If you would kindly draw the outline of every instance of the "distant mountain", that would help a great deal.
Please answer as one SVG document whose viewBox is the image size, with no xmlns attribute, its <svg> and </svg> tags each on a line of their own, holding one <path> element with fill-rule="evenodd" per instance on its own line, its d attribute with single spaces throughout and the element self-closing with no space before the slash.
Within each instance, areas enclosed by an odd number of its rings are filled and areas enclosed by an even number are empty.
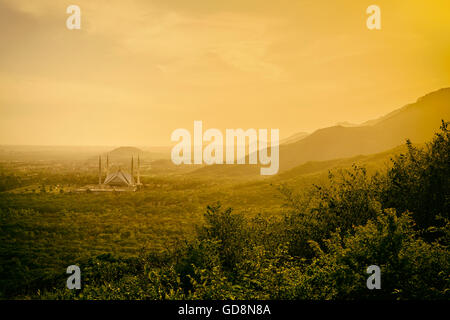
<svg viewBox="0 0 450 320">
<path fill-rule="evenodd" d="M 143 150 L 139 148 L 130 146 L 123 146 L 114 149 L 108 152 L 104 153 L 105 157 L 107 153 L 110 159 L 111 160 L 124 161 L 128 161 L 132 157 L 137 158 L 138 154 L 142 161 L 151 161 L 159 159 L 170 159 L 170 152 L 168 152 L 162 148 L 147 148 Z"/>
<path fill-rule="evenodd" d="M 308 136 L 308 133 L 304 132 L 298 132 L 284 139 L 280 140 L 279 145 L 284 144 L 293 143 L 298 141 Z"/>
<path fill-rule="evenodd" d="M 401 112 L 403 112 L 402 111 L 404 107 L 403 108 L 397 109 L 379 118 L 367 121 L 361 124 L 361 126 L 369 125 L 373 125 L 377 124 L 394 116 Z"/>
<path fill-rule="evenodd" d="M 260 176 L 260 169 L 258 165 L 219 165 L 205 166 L 187 174 L 194 176 L 198 176 L 214 178 L 226 178 L 256 181 L 255 179 L 259 178 L 263 179 L 267 178 L 271 181 L 277 182 L 291 180 L 304 177 L 308 175 L 314 175 L 326 172 L 331 169 L 348 168 L 355 164 L 365 167 L 369 172 L 373 172 L 377 170 L 384 169 L 390 164 L 390 159 L 399 154 L 408 151 L 404 144 L 394 148 L 378 153 L 367 155 L 358 155 L 350 157 L 321 161 L 308 161 L 302 164 L 273 176 Z"/>
<path fill-rule="evenodd" d="M 450 88 L 444 88 L 421 97 L 415 103 L 409 104 L 378 119 L 368 121 L 358 126 L 345 126 L 341 125 L 320 129 L 292 143 L 286 142 L 280 145 L 280 173 L 311 161 L 326 161 L 336 159 L 344 159 L 361 155 L 372 155 L 392 149 L 405 143 L 406 139 L 410 139 L 414 143 L 423 143 L 430 140 L 439 129 L 442 119 L 450 121 Z M 204 167 L 192 173 L 197 175 L 220 176 L 247 178 L 254 177 L 260 173 L 257 165 L 213 165 Z M 303 167 L 296 169 L 300 172 L 312 166 L 323 166 L 328 167 L 327 163 L 311 163 Z"/>
<path fill-rule="evenodd" d="M 141 154 L 144 152 L 140 149 L 135 147 L 126 146 L 122 146 L 124 147 L 119 147 L 108 152 L 109 155 L 114 156 L 127 156 L 136 155 Z"/>
<path fill-rule="evenodd" d="M 404 143 L 407 138 L 416 143 L 422 143 L 431 139 L 433 135 L 439 128 L 442 119 L 450 120 L 450 88 L 444 88 L 421 97 L 414 103 L 405 106 L 377 120 L 366 122 L 363 126 L 351 127 L 335 126 L 317 130 L 303 139 L 292 144 L 280 145 L 280 171 L 286 170 L 308 161 L 319 160 L 326 160 L 349 157 L 361 154 L 372 154 L 393 148 Z"/>
<path fill-rule="evenodd" d="M 354 127 L 361 126 L 361 125 L 348 122 L 349 121 L 342 121 L 344 122 L 339 122 L 336 124 L 337 126 L 350 127 Z"/>
</svg>

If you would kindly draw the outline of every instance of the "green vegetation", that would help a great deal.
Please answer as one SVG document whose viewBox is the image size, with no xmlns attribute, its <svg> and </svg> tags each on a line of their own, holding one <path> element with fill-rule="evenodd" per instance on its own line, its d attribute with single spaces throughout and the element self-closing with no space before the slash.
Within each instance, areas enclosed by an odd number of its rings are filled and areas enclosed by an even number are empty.
<svg viewBox="0 0 450 320">
<path fill-rule="evenodd" d="M 48 192 L 49 187 L 61 182 L 55 179 L 48 183 L 46 192 L 9 192 L 0 194 L 0 290 L 3 298 L 62 299 L 450 299 L 450 226 L 449 215 L 450 183 L 450 134 L 447 123 L 443 123 L 441 129 L 429 144 L 419 148 L 408 142 L 404 153 L 393 157 L 391 166 L 383 169 L 379 156 L 363 157 L 364 162 L 347 167 L 347 161 L 336 162 L 341 168 L 327 172 L 333 163 L 310 163 L 269 179 L 238 181 L 193 177 L 146 177 L 144 190 L 134 193 L 92 193 Z M 66 266 L 79 264 L 82 274 L 82 290 L 65 289 Z M 366 267 L 374 264 L 380 266 L 382 274 L 382 290 L 366 289 Z M 378 170 L 365 163 L 369 158 L 375 160 Z"/>
</svg>

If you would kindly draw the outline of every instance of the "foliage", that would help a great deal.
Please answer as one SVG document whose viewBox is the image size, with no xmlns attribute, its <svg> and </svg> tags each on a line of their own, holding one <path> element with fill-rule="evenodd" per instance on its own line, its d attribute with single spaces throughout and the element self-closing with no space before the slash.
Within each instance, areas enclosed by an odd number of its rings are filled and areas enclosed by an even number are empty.
<svg viewBox="0 0 450 320">
<path fill-rule="evenodd" d="M 440 133 L 423 150 L 407 142 L 407 153 L 395 158 L 387 172 L 369 175 L 364 167 L 358 165 L 330 172 L 322 183 L 317 183 L 323 176 L 310 177 L 309 183 L 277 186 L 284 198 L 284 207 L 278 200 L 267 182 L 223 185 L 218 181 L 155 180 L 152 189 L 126 194 L 111 194 L 55 192 L 51 185 L 44 185 L 45 193 L 0 193 L 0 298 L 62 299 L 450 299 L 450 261 L 449 180 L 450 172 L 448 123 L 443 122 Z M 65 290 L 65 268 L 73 263 L 79 265 L 82 271 L 82 290 Z M 381 267 L 381 290 L 370 290 L 366 287 L 367 269 L 371 264 Z M 202 205 L 218 198 L 233 201 L 235 210 L 220 203 L 208 206 L 202 215 Z M 165 191 L 156 187 L 166 182 Z"/>
<path fill-rule="evenodd" d="M 432 142 L 427 144 L 425 149 L 421 149 L 414 147 L 410 141 L 407 142 L 408 152 L 397 157 L 393 161 L 393 166 L 388 172 L 381 196 L 381 200 L 384 206 L 396 208 L 402 212 L 407 210 L 412 212 L 418 227 L 422 229 L 435 225 L 437 221 L 435 217 L 440 216 L 448 219 L 450 212 L 450 135 L 448 125 L 450 123 L 442 121 L 441 132 L 436 133 Z"/>
<path fill-rule="evenodd" d="M 450 298 L 450 254 L 447 248 L 435 243 L 431 244 L 427 243 L 418 237 L 418 233 L 413 228 L 414 223 L 409 214 L 402 214 L 398 218 L 394 210 L 387 210 L 368 223 L 354 228 L 354 234 L 348 233 L 342 237 L 339 232 L 333 233 L 331 238 L 326 240 L 326 244 L 323 250 L 314 242 L 318 255 L 307 269 L 307 277 L 304 284 L 306 297 L 321 299 L 350 299 L 356 297 L 363 299 L 375 298 L 380 299 L 437 299 Z M 382 290 L 368 290 L 366 286 L 366 268 L 371 265 L 378 265 L 382 271 Z"/>
</svg>

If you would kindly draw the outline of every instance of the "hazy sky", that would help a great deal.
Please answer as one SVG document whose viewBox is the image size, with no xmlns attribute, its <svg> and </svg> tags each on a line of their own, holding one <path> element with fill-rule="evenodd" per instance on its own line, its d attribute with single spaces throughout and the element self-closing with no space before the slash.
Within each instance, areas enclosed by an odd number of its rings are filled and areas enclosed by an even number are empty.
<svg viewBox="0 0 450 320">
<path fill-rule="evenodd" d="M 172 131 L 178 128 L 193 130 L 193 120 L 202 120 L 204 128 L 279 128 L 281 138 L 300 131 L 310 131 L 343 121 L 360 122 L 380 116 L 415 100 L 422 95 L 450 84 L 450 1 L 399 0 L 310 1 L 212 0 L 70 0 L 0 0 L 0 144 L 110 145 L 168 145 Z M 369 31 L 366 26 L 366 9 L 371 3 L 381 7 L 382 30 Z M 73 3 L 81 7 L 81 30 L 67 30 L 66 25 L 66 8 Z"/>
</svg>

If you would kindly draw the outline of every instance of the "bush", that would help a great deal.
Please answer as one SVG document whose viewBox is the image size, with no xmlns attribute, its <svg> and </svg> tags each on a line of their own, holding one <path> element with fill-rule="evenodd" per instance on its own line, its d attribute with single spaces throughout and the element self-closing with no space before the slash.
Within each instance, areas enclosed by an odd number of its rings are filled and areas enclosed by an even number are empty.
<svg viewBox="0 0 450 320">
<path fill-rule="evenodd" d="M 407 142 L 408 152 L 393 159 L 393 166 L 388 172 L 385 180 L 385 184 L 381 193 L 381 201 L 384 207 L 390 207 L 395 208 L 400 212 L 409 211 L 413 213 L 413 217 L 418 227 L 423 230 L 431 226 L 438 226 L 439 222 L 436 218 L 439 216 L 449 219 L 450 210 L 450 133 L 448 129 L 448 122 L 443 121 L 440 132 L 436 133 L 432 142 L 427 144 L 425 148 L 421 149 L 413 146 L 410 141 Z"/>
<path fill-rule="evenodd" d="M 321 248 L 317 243 L 312 243 L 317 252 L 318 256 L 307 269 L 308 276 L 302 286 L 306 295 L 302 297 L 318 299 L 414 299 L 450 299 L 450 255 L 446 247 L 441 246 L 437 243 L 429 244 L 419 238 L 418 232 L 414 230 L 414 223 L 410 215 L 405 213 L 397 217 L 395 210 L 387 210 L 375 219 L 371 220 L 364 226 L 356 226 L 353 234 L 348 233 L 342 237 L 339 232 L 334 233 L 330 239 L 326 241 L 325 248 Z M 366 270 L 369 265 L 378 265 L 381 269 L 381 290 L 368 290 L 366 286 L 367 275 Z"/>
</svg>

